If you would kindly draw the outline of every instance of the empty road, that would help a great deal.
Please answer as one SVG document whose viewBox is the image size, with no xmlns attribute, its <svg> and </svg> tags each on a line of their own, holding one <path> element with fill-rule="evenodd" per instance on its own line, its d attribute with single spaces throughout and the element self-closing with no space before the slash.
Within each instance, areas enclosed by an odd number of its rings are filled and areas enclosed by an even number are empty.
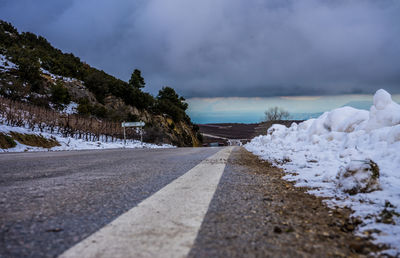
<svg viewBox="0 0 400 258">
<path fill-rule="evenodd" d="M 368 241 L 356 238 L 350 233 L 342 230 L 348 214 L 344 212 L 335 217 L 332 212 L 323 205 L 320 199 L 309 195 L 282 180 L 282 172 L 263 163 L 240 147 L 198 148 L 114 150 L 0 154 L 0 257 L 209 257 L 346 256 L 369 253 L 374 248 Z M 352 245 L 364 247 L 356 249 Z"/>
</svg>

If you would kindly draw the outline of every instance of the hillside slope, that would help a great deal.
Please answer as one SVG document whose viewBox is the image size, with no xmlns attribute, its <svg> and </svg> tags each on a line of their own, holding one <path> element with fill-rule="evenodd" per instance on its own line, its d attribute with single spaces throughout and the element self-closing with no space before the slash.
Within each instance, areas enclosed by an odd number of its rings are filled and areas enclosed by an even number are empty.
<svg viewBox="0 0 400 258">
<path fill-rule="evenodd" d="M 72 54 L 67 54 L 55 48 L 44 38 L 28 32 L 19 33 L 11 24 L 0 20 L 0 96 L 13 101 L 21 102 L 61 112 L 75 113 L 84 118 L 93 118 L 112 122 L 133 121 L 146 121 L 144 140 L 149 142 L 173 144 L 179 146 L 199 146 L 198 126 L 193 125 L 186 113 L 187 106 L 185 99 L 181 97 L 170 87 L 164 87 L 156 97 L 142 91 L 145 84 L 139 70 L 135 69 L 129 83 L 116 78 L 83 62 Z"/>
</svg>

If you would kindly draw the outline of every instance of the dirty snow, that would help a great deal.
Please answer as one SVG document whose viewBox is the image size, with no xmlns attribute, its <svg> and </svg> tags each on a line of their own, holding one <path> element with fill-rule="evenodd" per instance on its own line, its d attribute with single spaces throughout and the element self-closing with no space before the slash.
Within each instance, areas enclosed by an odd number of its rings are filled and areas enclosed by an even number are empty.
<svg viewBox="0 0 400 258">
<path fill-rule="evenodd" d="M 360 110 L 350 107 L 343 107 L 325 113 L 318 118 L 308 120 L 299 124 L 293 124 L 289 129 L 282 125 L 273 125 L 266 136 L 258 136 L 245 146 L 248 150 L 284 169 L 287 173 L 285 179 L 295 181 L 297 186 L 304 186 L 312 188 L 309 192 L 318 196 L 331 197 L 325 202 L 332 207 L 336 206 L 349 207 L 354 210 L 353 216 L 362 217 L 363 223 L 357 228 L 357 233 L 361 235 L 372 230 L 376 232 L 372 234 L 376 243 L 389 244 L 391 249 L 384 252 L 393 255 L 400 255 L 400 109 L 400 105 L 392 101 L 390 94 L 382 89 L 377 91 L 373 98 L 373 105 L 369 111 Z M 372 179 L 371 167 L 366 165 L 372 161 L 378 165 L 380 175 L 377 182 Z M 389 214 L 389 221 L 382 223 L 383 218 L 382 214 Z M 359 187 L 357 191 L 350 194 L 347 190 L 353 187 Z M 370 188 L 361 188 L 370 183 L 372 184 Z"/>
<path fill-rule="evenodd" d="M 105 149 L 126 148 L 174 148 L 174 146 L 166 144 L 161 145 L 157 145 L 148 143 L 141 142 L 136 140 L 127 140 L 126 146 L 122 139 L 114 142 L 96 141 L 86 141 L 81 139 L 77 139 L 70 137 L 63 137 L 60 135 L 47 133 L 45 132 L 41 133 L 37 131 L 34 132 L 28 129 L 20 127 L 13 127 L 0 124 L 0 132 L 7 134 L 11 131 L 24 134 L 34 134 L 41 135 L 46 138 L 54 137 L 62 146 L 57 146 L 50 149 L 45 148 L 28 146 L 17 142 L 17 146 L 13 148 L 5 149 L 0 149 L 0 153 L 3 152 L 15 152 L 38 151 L 53 151 L 76 150 Z"/>
</svg>

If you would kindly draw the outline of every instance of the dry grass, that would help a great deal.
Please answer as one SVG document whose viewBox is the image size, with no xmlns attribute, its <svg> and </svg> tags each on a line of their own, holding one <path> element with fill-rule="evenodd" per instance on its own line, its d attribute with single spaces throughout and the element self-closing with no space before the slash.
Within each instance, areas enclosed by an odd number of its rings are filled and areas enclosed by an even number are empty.
<svg viewBox="0 0 400 258">
<path fill-rule="evenodd" d="M 6 149 L 15 147 L 16 145 L 15 141 L 9 136 L 5 134 L 1 133 L 0 134 L 0 148 L 2 149 Z"/>
<path fill-rule="evenodd" d="M 48 139 L 44 137 L 41 135 L 28 134 L 24 134 L 13 132 L 9 133 L 11 134 L 12 138 L 22 144 L 35 147 L 51 148 L 56 146 L 60 146 L 59 142 L 54 138 Z"/>
</svg>

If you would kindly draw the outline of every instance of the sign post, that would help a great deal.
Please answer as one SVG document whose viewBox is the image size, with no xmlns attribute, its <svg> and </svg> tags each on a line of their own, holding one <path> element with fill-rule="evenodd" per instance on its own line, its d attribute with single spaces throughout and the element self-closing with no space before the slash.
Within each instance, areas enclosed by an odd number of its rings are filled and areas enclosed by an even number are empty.
<svg viewBox="0 0 400 258">
<path fill-rule="evenodd" d="M 140 127 L 140 130 L 141 142 L 143 142 L 143 129 L 142 129 L 145 125 L 146 124 L 142 121 L 138 122 L 122 122 L 121 126 L 123 127 L 124 131 L 124 144 L 126 144 L 126 129 L 124 128 L 129 127 Z"/>
<path fill-rule="evenodd" d="M 122 124 L 124 136 L 124 145 L 126 145 L 126 130 L 123 122 Z"/>
</svg>

